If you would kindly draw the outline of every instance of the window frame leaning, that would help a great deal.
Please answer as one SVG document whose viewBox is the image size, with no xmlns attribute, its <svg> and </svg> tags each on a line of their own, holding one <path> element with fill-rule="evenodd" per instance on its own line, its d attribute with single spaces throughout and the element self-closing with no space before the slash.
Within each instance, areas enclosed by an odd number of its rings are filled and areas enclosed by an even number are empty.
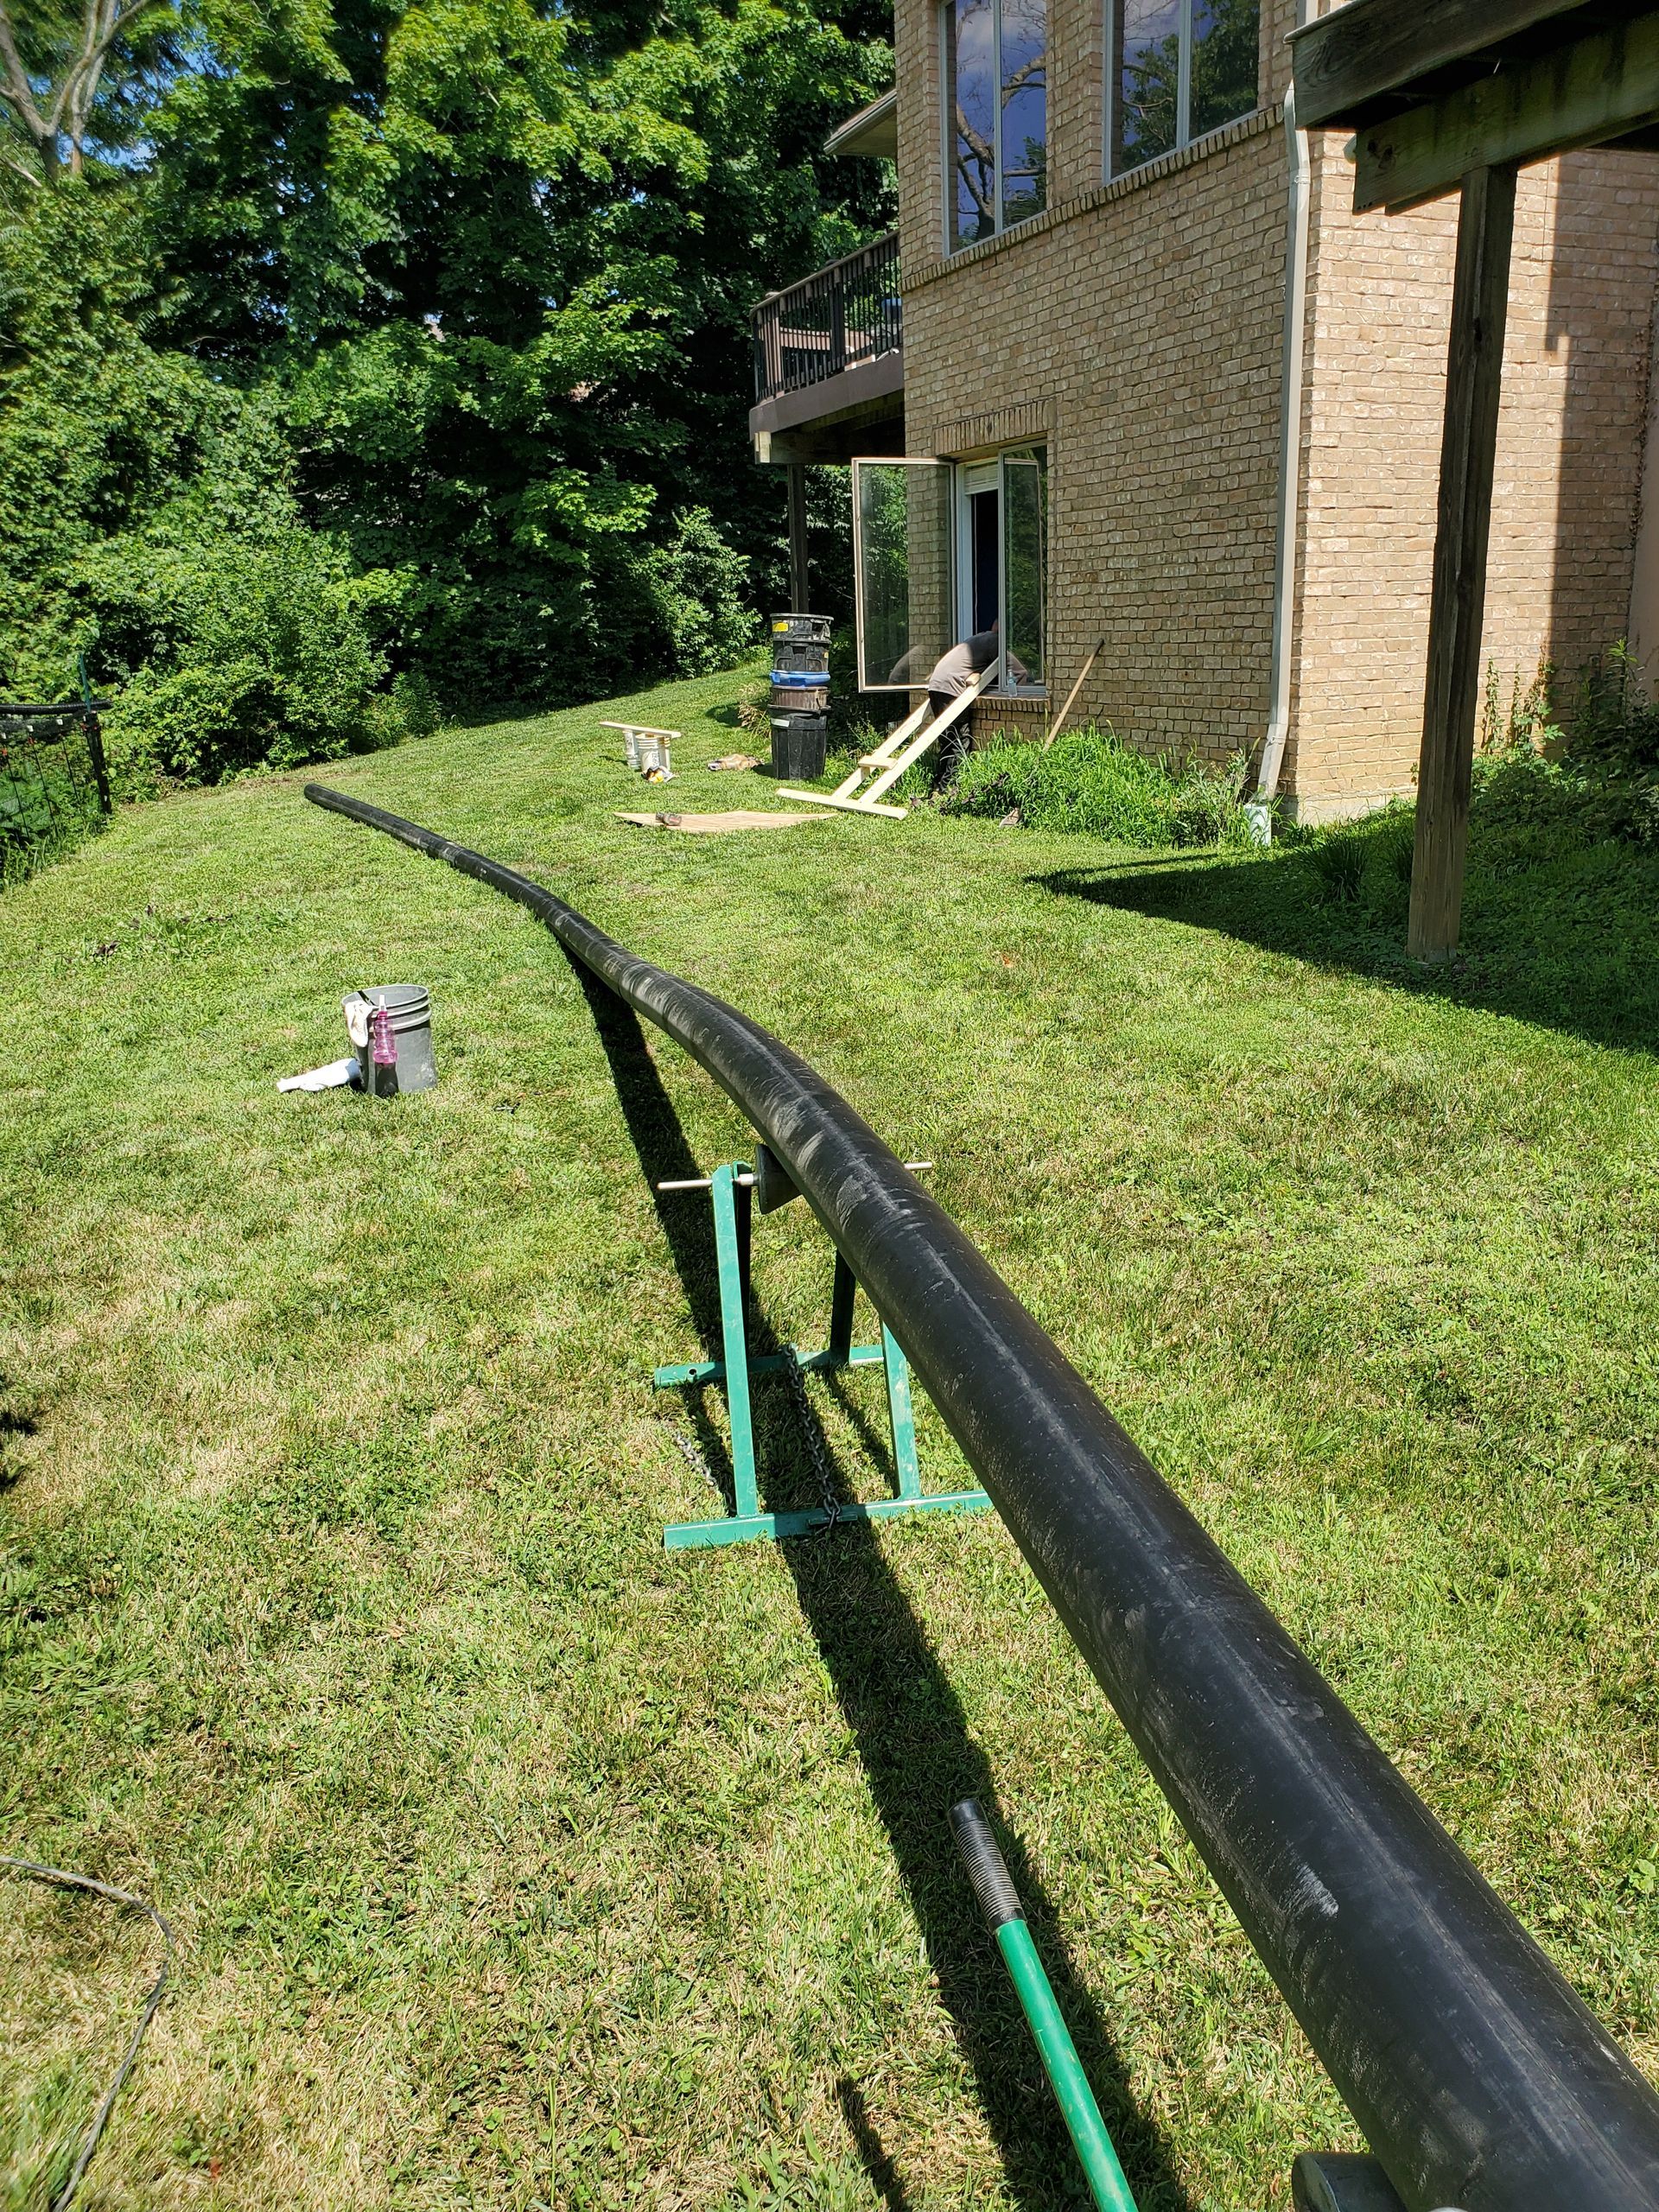
<svg viewBox="0 0 1659 2212">
<path fill-rule="evenodd" d="M 1004 120 L 1007 102 L 1003 57 L 1005 9 L 1022 4 L 1022 0 L 982 0 L 990 18 L 991 86 L 994 97 L 992 130 L 991 226 L 985 238 L 999 237 L 1045 213 L 1048 206 L 1046 169 L 1050 124 L 1048 90 L 1051 0 L 1033 0 L 1043 17 L 1040 87 L 1043 102 L 1043 167 L 1040 204 L 1025 207 L 1010 218 L 1005 202 Z M 963 0 L 940 0 L 938 14 L 944 194 L 944 249 L 950 257 L 985 240 L 958 236 L 959 219 L 957 108 L 957 17 Z"/>
</svg>

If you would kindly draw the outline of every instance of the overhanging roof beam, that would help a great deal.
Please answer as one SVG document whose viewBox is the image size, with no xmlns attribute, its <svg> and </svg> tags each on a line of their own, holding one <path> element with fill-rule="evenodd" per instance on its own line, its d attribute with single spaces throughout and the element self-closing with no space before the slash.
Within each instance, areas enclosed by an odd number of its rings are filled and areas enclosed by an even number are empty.
<svg viewBox="0 0 1659 2212">
<path fill-rule="evenodd" d="M 1402 207 L 1449 190 L 1475 169 L 1538 160 L 1567 149 L 1595 144 L 1659 124 L 1659 14 L 1650 13 L 1630 22 L 1605 28 L 1528 61 L 1503 65 L 1492 74 L 1360 131 L 1357 147 L 1355 210 Z"/>
</svg>

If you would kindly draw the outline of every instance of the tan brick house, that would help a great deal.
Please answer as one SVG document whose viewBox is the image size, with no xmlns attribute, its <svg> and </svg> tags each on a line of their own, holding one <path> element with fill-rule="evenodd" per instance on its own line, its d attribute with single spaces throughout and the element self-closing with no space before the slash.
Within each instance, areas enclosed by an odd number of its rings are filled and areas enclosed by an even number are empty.
<svg viewBox="0 0 1659 2212">
<path fill-rule="evenodd" d="M 1243 748 L 1305 819 L 1359 811 L 1409 787 L 1419 742 L 1456 202 L 1356 217 L 1343 147 L 1312 144 L 1287 112 L 1294 5 L 1251 0 L 896 0 L 896 91 L 836 134 L 836 151 L 896 159 L 900 221 L 893 238 L 766 301 L 757 312 L 756 454 L 763 462 L 856 461 L 861 671 L 867 686 L 903 685 L 938 646 L 999 615 L 1013 658 L 975 726 L 1042 728 L 1096 653 L 1070 718 L 1109 721 L 1137 742 L 1220 758 Z M 1504 692 L 1548 658 L 1565 677 L 1624 635 L 1650 667 L 1659 657 L 1659 439 L 1647 459 L 1659 234 L 1659 165 L 1649 153 L 1566 155 L 1521 175 L 1484 645 Z"/>
</svg>

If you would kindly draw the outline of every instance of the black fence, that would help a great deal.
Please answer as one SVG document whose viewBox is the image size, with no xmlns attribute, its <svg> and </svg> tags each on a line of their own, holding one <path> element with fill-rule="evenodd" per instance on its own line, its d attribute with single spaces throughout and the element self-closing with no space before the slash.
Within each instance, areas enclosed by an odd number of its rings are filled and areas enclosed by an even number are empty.
<svg viewBox="0 0 1659 2212">
<path fill-rule="evenodd" d="M 897 233 L 891 233 L 780 292 L 769 295 L 754 309 L 754 371 L 757 403 L 814 385 L 854 367 L 900 350 L 902 343 Z"/>
<path fill-rule="evenodd" d="M 108 701 L 64 702 L 0 702 L 0 887 L 29 873 L 40 861 L 78 842 L 112 810 L 99 713 Z"/>
</svg>

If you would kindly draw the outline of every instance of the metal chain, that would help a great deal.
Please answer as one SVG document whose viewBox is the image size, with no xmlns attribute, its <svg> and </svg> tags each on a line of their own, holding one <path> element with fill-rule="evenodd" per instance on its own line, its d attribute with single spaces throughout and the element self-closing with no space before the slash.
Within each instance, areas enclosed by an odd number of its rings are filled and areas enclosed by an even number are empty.
<svg viewBox="0 0 1659 2212">
<path fill-rule="evenodd" d="M 798 1353 L 792 1344 L 783 1347 L 783 1372 L 789 1388 L 798 1422 L 814 1471 L 817 1478 L 826 1518 L 819 1532 L 824 1537 L 832 1534 L 841 1517 L 842 1501 L 825 1455 L 820 1428 L 810 1410 Z"/>
<path fill-rule="evenodd" d="M 784 1348 L 782 1369 L 803 1440 L 819 1487 L 825 1519 L 817 1533 L 826 1536 L 832 1533 L 842 1516 L 842 1503 L 825 1453 L 820 1428 L 812 1414 L 798 1354 L 791 1345 Z M 723 1489 L 707 1459 L 695 1441 L 665 1421 L 666 1432 L 691 1469 L 718 1492 Z"/>
<path fill-rule="evenodd" d="M 695 1473 L 703 1477 L 718 1494 L 722 1488 L 705 1456 L 693 1440 L 665 1422 L 668 1433 Z"/>
</svg>

